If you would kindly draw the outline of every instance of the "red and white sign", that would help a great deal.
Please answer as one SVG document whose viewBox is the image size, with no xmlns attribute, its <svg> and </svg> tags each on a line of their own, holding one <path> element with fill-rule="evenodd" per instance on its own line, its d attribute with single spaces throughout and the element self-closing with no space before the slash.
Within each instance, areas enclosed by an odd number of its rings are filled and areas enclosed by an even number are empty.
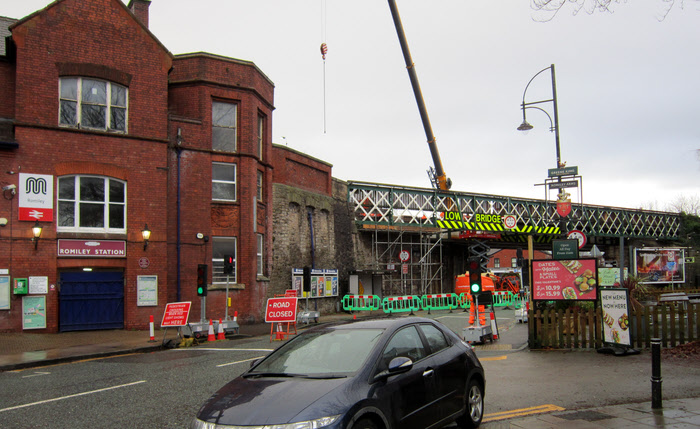
<svg viewBox="0 0 700 429">
<path fill-rule="evenodd" d="M 179 302 L 175 303 L 167 303 L 161 324 L 161 327 L 171 327 L 186 326 L 191 306 L 191 302 Z"/>
<path fill-rule="evenodd" d="M 578 245 L 579 249 L 583 248 L 585 245 L 587 241 L 587 239 L 585 235 L 582 231 L 576 230 L 571 230 L 567 235 L 567 239 L 576 240 L 578 240 Z"/>
<path fill-rule="evenodd" d="M 517 225 L 517 220 L 516 216 L 512 215 L 508 215 L 503 218 L 503 224 L 506 229 L 512 229 L 516 227 Z"/>
<path fill-rule="evenodd" d="M 28 221 L 53 222 L 54 187 L 53 176 L 49 175 L 20 173 L 19 177 L 18 192 L 19 196 L 18 200 L 19 218 L 20 221 Z"/>
<path fill-rule="evenodd" d="M 92 257 L 121 258 L 126 257 L 126 242 L 119 240 L 86 240 L 58 239 L 58 257 Z"/>
<path fill-rule="evenodd" d="M 402 274 L 408 274 L 408 264 L 402 264 Z"/>
<path fill-rule="evenodd" d="M 410 260 L 410 252 L 406 250 L 401 250 L 399 254 L 399 258 L 401 262 L 405 262 L 409 260 Z"/>
<path fill-rule="evenodd" d="M 288 322 L 295 322 L 297 317 L 297 298 L 287 297 L 283 298 L 268 298 L 265 314 L 265 320 L 267 323 Z"/>
</svg>

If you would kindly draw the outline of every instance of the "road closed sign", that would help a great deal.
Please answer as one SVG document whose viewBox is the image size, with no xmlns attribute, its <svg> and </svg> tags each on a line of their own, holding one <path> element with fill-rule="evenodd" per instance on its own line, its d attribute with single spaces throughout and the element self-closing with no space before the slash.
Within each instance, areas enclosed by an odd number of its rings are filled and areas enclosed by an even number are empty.
<svg viewBox="0 0 700 429">
<path fill-rule="evenodd" d="M 288 322 L 295 322 L 297 315 L 297 297 L 284 297 L 282 298 L 268 298 L 265 316 L 265 320 L 267 323 Z"/>
</svg>

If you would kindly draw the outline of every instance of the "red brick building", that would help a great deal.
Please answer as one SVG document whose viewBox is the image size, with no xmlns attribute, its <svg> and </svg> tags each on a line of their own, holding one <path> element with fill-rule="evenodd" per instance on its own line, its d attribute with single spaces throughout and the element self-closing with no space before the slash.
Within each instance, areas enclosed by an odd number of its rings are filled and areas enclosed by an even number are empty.
<svg viewBox="0 0 700 429">
<path fill-rule="evenodd" d="M 148 0 L 132 0 L 127 6 L 119 0 L 57 0 L 38 12 L 19 20 L 0 19 L 0 35 L 11 34 L 0 47 L 0 183 L 4 197 L 0 205 L 0 332 L 34 329 L 46 332 L 94 329 L 147 328 L 150 314 L 159 319 L 167 302 L 192 301 L 191 322 L 200 320 L 200 300 L 196 293 L 197 265 L 207 264 L 206 316 L 217 318 L 224 316 L 227 292 L 241 322 L 259 320 L 267 297 L 272 243 L 272 168 L 271 122 L 274 84 L 251 62 L 202 53 L 172 55 L 148 29 Z M 223 255 L 233 255 L 235 269 L 230 276 L 223 275 Z M 33 225 L 42 227 L 39 239 L 33 239 Z M 147 242 L 141 232 L 145 230 L 152 232 Z"/>
</svg>

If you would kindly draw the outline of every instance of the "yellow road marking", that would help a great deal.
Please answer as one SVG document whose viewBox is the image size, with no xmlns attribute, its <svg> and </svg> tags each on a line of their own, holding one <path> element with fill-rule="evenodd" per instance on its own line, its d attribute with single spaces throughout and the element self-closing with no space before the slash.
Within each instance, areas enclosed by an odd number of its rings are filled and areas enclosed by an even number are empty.
<svg viewBox="0 0 700 429">
<path fill-rule="evenodd" d="M 565 410 L 566 409 L 552 404 L 543 405 L 527 408 L 513 410 L 495 413 L 485 414 L 483 422 L 502 420 L 517 417 L 521 417 L 529 415 Z"/>
<path fill-rule="evenodd" d="M 505 356 L 489 357 L 483 357 L 478 360 L 482 361 L 490 361 L 503 360 L 507 359 L 507 356 L 503 355 Z"/>
</svg>

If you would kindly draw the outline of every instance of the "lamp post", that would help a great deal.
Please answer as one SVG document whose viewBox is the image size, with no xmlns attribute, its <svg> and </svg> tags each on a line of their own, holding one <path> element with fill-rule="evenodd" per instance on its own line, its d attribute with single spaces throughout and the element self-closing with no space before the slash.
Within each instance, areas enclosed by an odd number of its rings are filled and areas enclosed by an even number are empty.
<svg viewBox="0 0 700 429">
<path fill-rule="evenodd" d="M 548 67 L 543 69 L 533 76 L 528 83 L 524 91 L 521 106 L 523 114 L 523 122 L 517 129 L 521 131 L 529 131 L 534 127 L 526 121 L 526 109 L 536 109 L 545 113 L 548 117 L 550 121 L 550 131 L 554 131 L 555 135 L 556 151 L 556 168 L 562 168 L 561 162 L 560 141 L 559 132 L 558 111 L 556 90 L 555 69 L 554 63 Z M 527 91 L 530 85 L 535 78 L 549 69 L 551 73 L 552 89 L 552 99 L 530 102 L 526 102 L 525 99 Z M 547 103 L 552 101 L 553 105 L 553 110 L 554 118 L 552 122 L 552 118 L 547 111 L 535 105 L 538 104 Z"/>
</svg>

